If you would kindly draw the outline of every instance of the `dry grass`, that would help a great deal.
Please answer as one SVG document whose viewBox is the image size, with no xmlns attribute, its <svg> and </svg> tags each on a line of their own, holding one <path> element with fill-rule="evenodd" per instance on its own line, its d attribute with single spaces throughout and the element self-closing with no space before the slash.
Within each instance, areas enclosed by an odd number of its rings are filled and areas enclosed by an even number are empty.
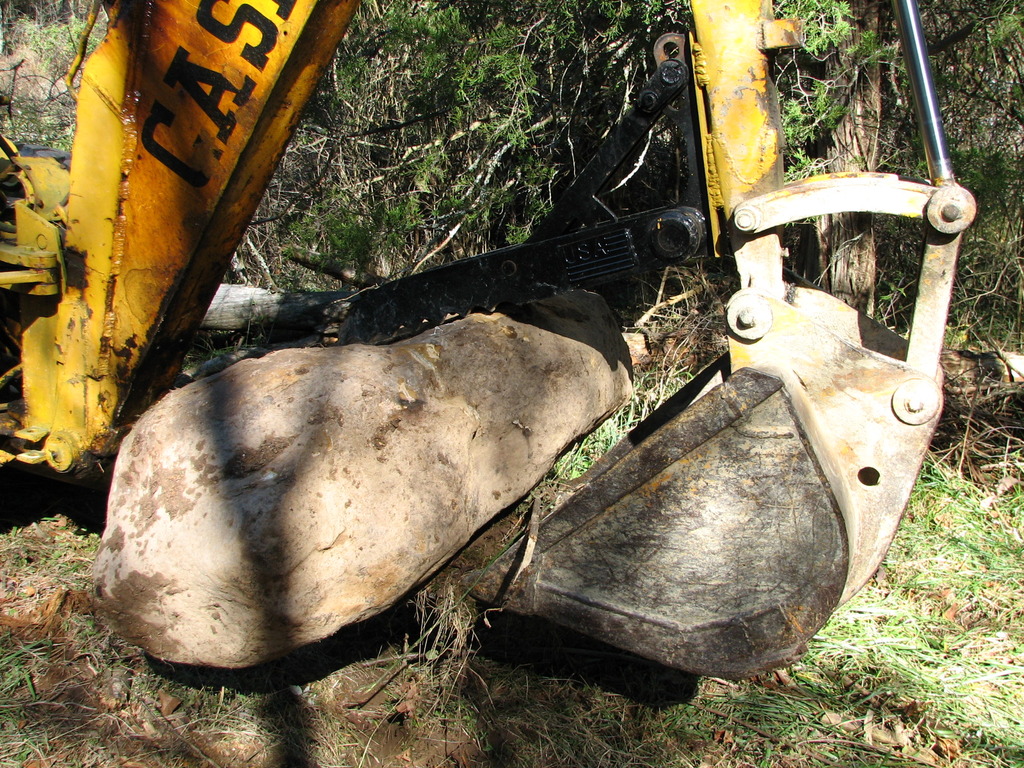
<svg viewBox="0 0 1024 768">
<path fill-rule="evenodd" d="M 480 618 L 459 580 L 518 521 L 514 514 L 409 603 L 274 664 L 240 672 L 183 667 L 156 663 L 111 635 L 91 612 L 88 568 L 98 535 L 82 519 L 101 510 L 99 498 L 84 506 L 76 492 L 3 476 L 8 510 L 22 509 L 20 520 L 7 513 L 0 542 L 0 766 L 220 767 L 353 766 L 510 766 L 559 768 L 817 766 L 1024 766 L 1024 494 L 1018 485 L 974 485 L 943 465 L 931 463 L 919 483 L 899 536 L 883 570 L 856 599 L 837 613 L 800 662 L 783 671 L 740 683 L 692 678 L 539 621 L 492 613 Z M 570 476 L 621 433 L 678 384 L 683 362 L 639 369 L 646 388 L 635 404 L 560 464 L 561 479 Z M 666 329 L 713 307 L 717 293 L 711 285 L 664 311 L 678 314 L 646 329 L 653 348 L 680 361 L 716 350 L 715 331 L 674 338 Z M 1024 464 L 1019 454 L 1008 454 L 1006 476 L 1020 477 Z M 664 296 L 684 292 L 669 277 Z"/>
</svg>

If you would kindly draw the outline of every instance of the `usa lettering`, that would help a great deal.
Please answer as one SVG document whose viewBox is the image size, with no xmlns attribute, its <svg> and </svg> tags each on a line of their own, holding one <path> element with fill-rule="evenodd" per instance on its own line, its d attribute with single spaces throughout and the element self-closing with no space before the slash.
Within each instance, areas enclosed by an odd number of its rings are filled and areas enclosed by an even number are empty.
<svg viewBox="0 0 1024 768">
<path fill-rule="evenodd" d="M 180 46 L 162 79 L 169 86 L 181 89 L 190 99 L 209 123 L 217 142 L 226 145 L 237 125 L 235 108 L 243 107 L 253 96 L 258 82 L 246 74 L 240 82 L 230 80 L 223 72 L 206 67 L 201 62 L 201 55 Z M 269 55 L 278 43 L 278 23 L 247 3 L 234 7 L 229 21 L 223 20 L 232 8 L 232 0 L 200 0 L 194 19 L 200 27 L 219 43 L 236 44 L 245 30 L 253 30 L 259 33 L 258 41 L 245 43 L 238 51 L 238 56 L 257 76 L 267 65 Z M 172 127 L 176 117 L 175 110 L 156 100 L 144 124 L 141 136 L 143 147 L 157 160 L 192 186 L 200 188 L 211 179 L 204 169 L 191 166 L 158 141 L 158 129 Z M 295 0 L 275 0 L 277 18 L 282 22 L 288 19 L 294 7 Z M 253 35 L 250 31 L 245 38 L 251 41 Z M 219 157 L 220 153 L 213 150 L 212 155 Z"/>
</svg>

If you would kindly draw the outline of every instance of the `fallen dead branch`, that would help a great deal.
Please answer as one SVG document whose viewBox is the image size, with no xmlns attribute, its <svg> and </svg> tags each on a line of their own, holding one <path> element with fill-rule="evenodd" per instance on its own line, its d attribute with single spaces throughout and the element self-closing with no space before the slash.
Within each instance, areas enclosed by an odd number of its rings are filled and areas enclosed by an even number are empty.
<svg viewBox="0 0 1024 768">
<path fill-rule="evenodd" d="M 351 291 L 301 292 L 274 292 L 261 288 L 239 285 L 221 285 L 200 327 L 207 330 L 244 330 L 255 327 L 270 327 L 281 330 L 316 330 L 330 320 L 340 315 L 347 299 L 353 295 Z"/>
</svg>

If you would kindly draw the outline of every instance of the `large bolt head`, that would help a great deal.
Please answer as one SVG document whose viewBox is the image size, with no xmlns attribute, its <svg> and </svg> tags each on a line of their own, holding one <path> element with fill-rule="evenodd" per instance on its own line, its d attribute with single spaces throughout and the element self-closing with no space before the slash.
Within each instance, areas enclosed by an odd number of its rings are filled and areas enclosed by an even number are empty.
<svg viewBox="0 0 1024 768">
<path fill-rule="evenodd" d="M 771 330 L 773 322 L 773 315 L 771 307 L 767 299 L 757 293 L 742 291 L 732 297 L 727 306 L 727 322 L 730 332 L 739 339 L 752 342 L 760 340 Z"/>
<path fill-rule="evenodd" d="M 43 452 L 50 466 L 59 472 L 68 472 L 73 468 L 80 455 L 81 451 L 77 440 L 73 434 L 63 431 L 58 431 L 48 437 L 45 443 Z"/>
<path fill-rule="evenodd" d="M 683 79 L 684 71 L 681 64 L 675 60 L 669 60 L 662 69 L 660 76 L 663 83 L 670 86 L 678 84 Z"/>
<path fill-rule="evenodd" d="M 646 90 L 640 94 L 637 103 L 637 107 L 641 112 L 648 113 L 653 112 L 658 105 L 659 98 L 657 93 L 650 90 Z"/>
<path fill-rule="evenodd" d="M 942 402 L 941 394 L 935 382 L 922 378 L 916 378 L 905 381 L 899 385 L 893 394 L 891 399 L 893 412 L 900 421 L 912 426 L 918 426 L 928 423 L 938 415 Z"/>
<path fill-rule="evenodd" d="M 737 229 L 743 232 L 752 233 L 757 231 L 760 225 L 760 213 L 753 205 L 744 205 L 737 208 L 734 213 L 733 222 Z"/>
<path fill-rule="evenodd" d="M 954 203 L 948 203 L 941 209 L 941 217 L 947 222 L 952 223 L 957 221 L 963 217 L 963 212 L 960 206 Z"/>
<path fill-rule="evenodd" d="M 927 218 L 932 227 L 944 234 L 956 234 L 965 230 L 973 221 L 976 215 L 977 207 L 974 199 L 970 192 L 959 186 L 954 184 L 938 188 L 932 196 L 926 210 Z"/>
<path fill-rule="evenodd" d="M 699 253 L 705 242 L 704 216 L 695 209 L 677 209 L 668 211 L 662 214 L 647 227 L 647 234 L 651 248 L 657 257 L 667 262 L 678 262 L 695 256 Z"/>
</svg>

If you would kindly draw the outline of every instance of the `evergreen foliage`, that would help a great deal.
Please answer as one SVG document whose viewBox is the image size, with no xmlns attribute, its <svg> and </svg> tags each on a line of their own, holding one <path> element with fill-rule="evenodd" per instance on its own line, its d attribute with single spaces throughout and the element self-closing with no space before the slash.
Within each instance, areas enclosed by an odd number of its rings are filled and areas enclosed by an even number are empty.
<svg viewBox="0 0 1024 768">
<path fill-rule="evenodd" d="M 973 191 L 978 200 L 980 216 L 967 238 L 961 259 L 953 312 L 959 328 L 957 343 L 990 345 L 1019 349 L 1024 342 L 1024 269 L 1024 85 L 1024 5 L 1014 0 L 1002 0 L 981 6 L 961 1 L 929 7 L 925 23 L 936 32 L 930 37 L 954 163 L 961 183 Z"/>
<path fill-rule="evenodd" d="M 314 104 L 262 216 L 277 222 L 265 238 L 285 242 L 295 253 L 316 254 L 359 270 L 388 276 L 522 240 L 596 148 L 608 127 L 622 114 L 653 69 L 652 46 L 659 34 L 684 27 L 685 9 L 682 3 L 621 4 L 600 0 L 571 4 L 540 0 L 531 3 L 403 0 L 385 5 L 365 4 Z M 302 217 L 302 197 L 312 198 L 316 217 Z M 674 163 L 669 142 L 661 142 L 664 167 Z M 302 185 L 315 178 L 315 191 Z"/>
<path fill-rule="evenodd" d="M 476 0 L 367 0 L 326 78 L 236 259 L 233 279 L 283 288 L 327 288 L 329 279 L 295 263 L 320 265 L 363 281 L 400 274 L 524 239 L 591 155 L 654 68 L 650 48 L 660 34 L 686 28 L 689 5 L 683 0 L 625 3 L 614 0 L 487 2 Z M 1024 179 L 1024 9 L 1018 0 L 1001 0 L 981 6 L 962 0 L 923 0 L 922 9 L 958 177 L 979 199 L 981 215 L 966 241 L 953 313 L 957 342 L 1020 347 L 1024 339 L 1021 255 Z M 892 20 L 884 17 L 880 30 L 857 30 L 857 3 L 850 0 L 779 0 L 775 15 L 803 18 L 808 35 L 805 50 L 778 56 L 790 179 L 826 170 L 834 132 L 850 111 L 850 80 L 878 66 L 883 108 L 877 131 L 877 170 L 926 176 Z M 0 129 L 18 140 L 70 148 L 73 102 L 61 82 L 90 3 L 82 1 L 1 0 L 0 5 L 0 92 L 6 101 Z M 876 221 L 878 316 L 899 327 L 914 296 L 918 234 L 901 222 Z M 668 202 L 680 179 L 675 139 L 667 128 L 646 147 L 646 165 L 611 202 L 625 212 Z"/>
</svg>

